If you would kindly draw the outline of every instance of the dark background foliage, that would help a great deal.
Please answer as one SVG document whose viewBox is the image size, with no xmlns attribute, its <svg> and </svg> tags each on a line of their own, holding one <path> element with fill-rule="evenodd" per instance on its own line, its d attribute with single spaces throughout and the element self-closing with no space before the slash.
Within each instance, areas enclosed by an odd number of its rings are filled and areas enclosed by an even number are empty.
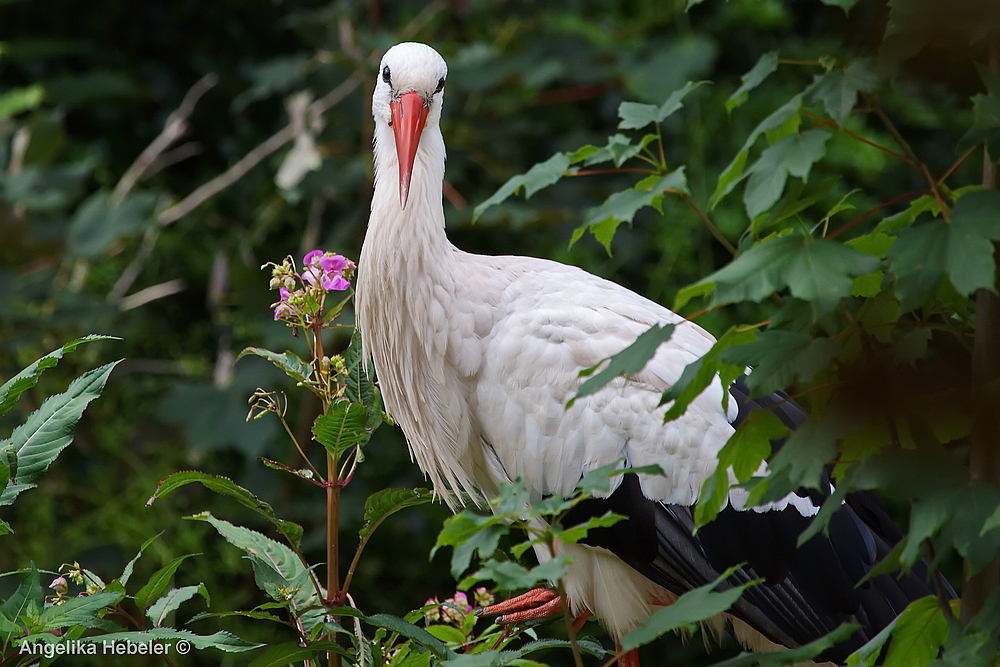
<svg viewBox="0 0 1000 667">
<path fill-rule="evenodd" d="M 273 419 L 246 423 L 247 399 L 256 387 L 289 388 L 286 378 L 255 358 L 232 362 L 242 347 L 297 348 L 286 327 L 271 321 L 268 275 L 259 266 L 321 246 L 357 259 L 371 198 L 370 93 L 379 56 L 391 44 L 412 38 L 436 46 L 450 66 L 443 128 L 449 150 L 446 213 L 452 242 L 468 251 L 543 256 L 579 265 L 669 305 L 676 291 L 726 263 L 730 255 L 681 201 L 665 200 L 663 216 L 647 208 L 615 236 L 611 256 L 590 236 L 568 244 L 585 211 L 632 182 L 620 176 L 570 178 L 526 201 L 513 197 L 471 225 L 472 209 L 507 179 L 558 152 L 606 142 L 622 100 L 658 103 L 688 80 L 710 79 L 665 126 L 668 163 L 685 165 L 694 200 L 705 206 L 718 176 L 756 124 L 815 74 L 804 68 L 754 95 L 738 114 L 726 115 L 723 104 L 763 52 L 780 49 L 783 58 L 808 60 L 827 54 L 882 56 L 881 65 L 903 69 L 882 103 L 935 174 L 955 162 L 954 145 L 970 123 L 968 98 L 980 85 L 963 43 L 932 33 L 922 42 L 883 42 L 889 10 L 885 2 L 862 0 L 848 12 L 817 1 L 741 0 L 705 2 L 684 13 L 681 3 L 662 0 L 537 2 L 496 0 L 400 1 L 301 0 L 93 2 L 9 0 L 0 3 L 0 94 L 38 86 L 40 98 L 0 115 L 0 379 L 79 334 L 98 332 L 123 339 L 91 345 L 42 378 L 7 427 L 81 371 L 112 359 L 127 357 L 77 429 L 75 442 L 43 480 L 4 517 L 16 530 L 0 547 L 0 572 L 33 562 L 49 570 L 74 560 L 102 575 L 115 576 L 146 539 L 162 531 L 141 566 L 151 570 L 175 556 L 198 552 L 179 569 L 177 581 L 207 583 L 214 611 L 249 607 L 263 600 L 239 554 L 203 524 L 179 519 L 205 509 L 252 526 L 256 520 L 194 485 L 148 508 L 144 504 L 161 477 L 191 467 L 229 476 L 278 507 L 285 518 L 305 524 L 314 562 L 322 560 L 321 492 L 263 467 L 256 458 L 295 459 Z M 437 505 L 402 512 L 386 524 L 363 560 L 353 595 L 365 609 L 399 614 L 455 589 L 443 558 L 426 558 L 446 510 Z M 851 201 L 860 212 L 921 185 L 918 176 L 878 151 L 836 134 L 809 182 L 834 181 L 824 199 L 828 208 L 854 187 L 865 188 Z M 365 496 L 384 486 L 417 486 L 423 482 L 396 428 L 382 428 L 367 449 L 370 460 L 344 497 L 347 535 L 358 527 Z M 298 153 L 285 141 L 216 195 L 202 199 L 195 190 L 247 158 L 290 122 L 289 107 L 302 91 L 318 100 L 354 76 L 361 82 L 298 133 L 314 140 L 315 150 Z M 197 82 L 208 74 L 217 79 L 187 112 L 185 134 L 155 156 L 152 166 L 114 207 L 108 198 Z M 717 206 L 712 219 L 739 246 L 747 218 L 737 196 Z M 744 305 L 710 313 L 700 321 L 717 334 L 734 322 L 760 320 L 760 306 Z M 281 630 L 233 621 L 202 621 L 199 632 L 227 626 L 248 639 L 269 639 Z M 303 400 L 292 405 L 292 420 L 304 435 L 318 406 Z M 846 122 L 857 134 L 887 144 L 884 129 L 852 117 Z M 678 660 L 702 651 L 697 641 L 654 647 Z M 279 185 L 278 172 L 318 158 L 312 169 Z M 957 182 L 976 182 L 979 165 L 972 159 L 954 176 Z M 169 214 L 192 194 L 198 205 L 176 220 Z M 181 609 L 188 617 L 199 610 L 194 600 Z M 220 655 L 191 658 L 215 665 Z"/>
</svg>

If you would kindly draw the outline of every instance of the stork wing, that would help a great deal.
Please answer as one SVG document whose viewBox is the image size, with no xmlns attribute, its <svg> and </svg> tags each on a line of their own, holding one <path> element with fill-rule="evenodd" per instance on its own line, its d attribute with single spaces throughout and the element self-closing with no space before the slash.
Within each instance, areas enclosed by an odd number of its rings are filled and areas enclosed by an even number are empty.
<svg viewBox="0 0 1000 667">
<path fill-rule="evenodd" d="M 712 522 L 694 534 L 693 507 L 652 501 L 645 497 L 636 478 L 629 474 L 611 497 L 582 503 L 566 521 L 569 525 L 612 510 L 630 518 L 613 526 L 590 531 L 584 543 L 608 549 L 646 577 L 678 595 L 712 581 L 727 568 L 744 563 L 726 583 L 736 585 L 763 578 L 763 584 L 749 588 L 730 611 L 775 643 L 793 647 L 815 640 L 848 620 L 863 626 L 850 639 L 828 650 L 821 658 L 840 662 L 892 621 L 913 600 L 934 593 L 926 582 L 926 564 L 922 563 L 911 573 L 899 576 L 879 575 L 858 588 L 857 584 L 902 536 L 871 493 L 852 494 L 830 520 L 828 535 L 819 534 L 797 549 L 797 538 L 810 522 L 792 505 L 764 512 L 727 508 Z M 742 378 L 730 389 L 740 408 L 739 422 L 755 409 L 770 408 L 792 429 L 804 421 L 805 413 L 783 393 L 750 400 Z M 823 500 L 810 491 L 814 503 Z"/>
</svg>

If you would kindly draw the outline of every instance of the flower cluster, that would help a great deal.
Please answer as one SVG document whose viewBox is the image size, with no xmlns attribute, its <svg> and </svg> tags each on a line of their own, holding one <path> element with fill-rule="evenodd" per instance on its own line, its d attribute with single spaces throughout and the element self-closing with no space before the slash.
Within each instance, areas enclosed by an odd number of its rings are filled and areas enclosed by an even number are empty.
<svg viewBox="0 0 1000 667">
<path fill-rule="evenodd" d="M 427 624 L 442 622 L 461 627 L 474 608 L 465 592 L 457 591 L 453 597 L 440 602 L 435 598 L 427 599 L 425 606 L 434 605 L 423 613 Z M 483 587 L 478 587 L 472 594 L 475 607 L 483 607 L 493 604 L 495 598 Z"/>
<path fill-rule="evenodd" d="M 304 324 L 305 319 L 319 313 L 322 309 L 326 294 L 332 291 L 344 291 L 350 288 L 350 280 L 354 274 L 356 266 L 352 261 L 340 255 L 316 249 L 304 256 L 302 273 L 298 273 L 291 258 L 287 258 L 280 264 L 268 263 L 273 268 L 270 289 L 279 289 L 279 301 L 272 305 L 275 320 L 283 320 L 295 325 Z"/>
</svg>

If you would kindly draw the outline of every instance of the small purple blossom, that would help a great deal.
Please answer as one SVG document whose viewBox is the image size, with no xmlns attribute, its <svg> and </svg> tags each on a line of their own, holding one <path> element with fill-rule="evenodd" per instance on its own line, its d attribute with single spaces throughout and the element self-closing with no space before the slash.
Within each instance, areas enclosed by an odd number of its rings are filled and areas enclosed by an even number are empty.
<svg viewBox="0 0 1000 667">
<path fill-rule="evenodd" d="M 326 253 L 321 250 L 313 250 L 306 255 L 303 260 L 304 268 L 302 275 L 302 279 L 314 287 L 319 286 L 328 291 L 342 291 L 349 288 L 350 283 L 343 275 L 344 271 L 354 268 L 354 264 L 341 255 Z"/>
</svg>

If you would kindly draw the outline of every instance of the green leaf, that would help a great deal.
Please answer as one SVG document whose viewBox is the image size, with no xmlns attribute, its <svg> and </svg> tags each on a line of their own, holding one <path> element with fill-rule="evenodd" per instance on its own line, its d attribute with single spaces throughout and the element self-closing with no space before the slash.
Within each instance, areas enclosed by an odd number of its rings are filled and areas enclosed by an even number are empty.
<svg viewBox="0 0 1000 667">
<path fill-rule="evenodd" d="M 730 113 L 736 108 L 744 103 L 748 98 L 750 92 L 761 84 L 771 74 L 776 71 L 779 63 L 779 55 L 777 51 L 766 52 L 761 56 L 751 70 L 741 77 L 742 84 L 725 102 L 726 113 Z"/>
<path fill-rule="evenodd" d="M 368 408 L 369 415 L 365 430 L 372 432 L 382 423 L 384 416 L 384 407 L 381 394 L 375 382 L 375 371 L 374 366 L 370 359 L 364 355 L 360 331 L 355 327 L 349 347 L 342 355 L 344 364 L 348 371 L 348 375 L 345 381 L 344 397 L 353 402 L 359 402 Z"/>
<path fill-rule="evenodd" d="M 654 123 L 659 123 L 682 107 L 682 100 L 693 90 L 708 82 L 704 81 L 686 83 L 683 87 L 673 92 L 661 106 L 631 102 L 622 102 L 619 107 L 618 112 L 620 118 L 619 129 L 639 129 Z"/>
<path fill-rule="evenodd" d="M 936 596 L 930 595 L 910 603 L 897 619 L 891 632 L 892 637 L 884 667 L 908 667 L 912 665 L 925 665 L 937 656 L 948 635 L 948 623 L 943 613 L 940 603 Z"/>
<path fill-rule="evenodd" d="M 845 352 L 838 342 L 826 337 L 814 337 L 799 331 L 771 330 L 762 333 L 755 341 L 728 348 L 720 357 L 721 361 L 743 367 L 750 366 L 754 368 L 747 378 L 748 386 L 755 395 L 766 395 L 792 385 L 797 379 L 809 384 L 816 373 L 827 367 L 832 360 Z"/>
<path fill-rule="evenodd" d="M 331 405 L 326 413 L 318 417 L 315 421 L 312 429 L 315 439 L 332 455 L 336 458 L 351 447 L 356 445 L 361 446 L 367 442 L 372 434 L 367 430 L 368 418 L 368 410 L 363 404 L 341 400 Z"/>
<path fill-rule="evenodd" d="M 995 263 L 993 259 L 993 244 L 989 242 L 1000 240 L 1000 191 L 972 191 L 958 199 L 951 213 L 951 225 L 946 269 L 952 284 L 960 294 L 967 295 L 979 288 L 994 288 Z"/>
<path fill-rule="evenodd" d="M 243 349 L 237 357 L 237 361 L 247 355 L 253 355 L 261 357 L 270 361 L 298 383 L 305 382 L 311 375 L 313 370 L 312 366 L 290 351 L 279 354 L 263 348 L 253 347 L 248 347 Z"/>
<path fill-rule="evenodd" d="M 937 288 L 946 272 L 955 288 L 963 297 L 980 288 L 993 288 L 995 277 L 994 247 L 992 241 L 1000 240 L 1000 191 L 973 191 L 959 198 L 952 211 L 950 224 L 940 219 L 914 225 L 899 232 L 897 241 L 887 252 L 892 270 L 898 278 L 896 290 L 902 305 L 909 311 L 924 302 Z"/>
<path fill-rule="evenodd" d="M 152 575 L 147 583 L 136 593 L 135 598 L 136 605 L 142 610 L 146 610 L 166 589 L 176 571 L 183 561 L 190 557 L 201 554 L 188 554 L 175 558 Z"/>
<path fill-rule="evenodd" d="M 788 436 L 789 430 L 771 411 L 757 409 L 739 427 L 719 453 L 719 461 L 716 474 L 707 480 L 702 489 L 695 511 L 695 526 L 696 530 L 713 520 L 727 503 L 730 488 L 728 471 L 730 467 L 739 482 L 746 482 L 757 472 L 761 464 L 772 452 L 771 441 Z"/>
<path fill-rule="evenodd" d="M 318 653 L 332 651 L 349 658 L 354 657 L 342 646 L 332 641 L 323 641 L 321 642 L 312 642 L 307 646 L 302 646 L 297 642 L 291 642 L 269 646 L 267 650 L 252 661 L 248 667 L 280 667 L 299 662 L 304 663 Z"/>
<path fill-rule="evenodd" d="M 811 166 L 826 154 L 825 144 L 832 134 L 822 130 L 809 130 L 798 134 L 790 135 L 778 141 L 763 151 L 760 157 L 746 172 L 750 175 L 744 195 L 744 202 L 748 216 L 752 219 L 771 208 L 780 198 L 789 175 L 796 176 L 807 182 Z"/>
<path fill-rule="evenodd" d="M 720 592 L 714 592 L 738 567 L 734 567 L 729 569 L 714 581 L 706 585 L 694 589 L 681 596 L 672 604 L 658 610 L 636 628 L 623 637 L 620 642 L 622 649 L 631 650 L 648 643 L 668 632 L 702 621 L 727 611 L 750 585 L 758 582 L 753 582 L 729 588 Z"/>
<path fill-rule="evenodd" d="M 296 554 L 289 547 L 270 539 L 259 533 L 241 526 L 237 526 L 205 512 L 186 518 L 210 523 L 227 541 L 247 553 L 254 565 L 257 584 L 268 594 L 281 601 L 288 600 L 297 614 L 310 604 L 310 600 L 316 596 L 310 573 Z"/>
<path fill-rule="evenodd" d="M 712 305 L 746 301 L 758 302 L 787 287 L 795 297 L 811 302 L 815 313 L 829 313 L 841 298 L 850 295 L 854 277 L 876 271 L 881 264 L 878 260 L 837 242 L 825 238 L 813 239 L 792 234 L 763 241 L 739 256 L 730 264 L 700 281 L 698 285 L 715 283 Z"/>
<path fill-rule="evenodd" d="M 669 190 L 687 193 L 687 185 L 683 166 L 661 177 L 653 177 L 645 179 L 632 188 L 611 195 L 603 204 L 588 211 L 583 224 L 574 231 L 570 243 L 571 247 L 589 228 L 605 248 L 610 256 L 610 245 L 617 227 L 624 222 L 630 223 L 639 209 L 649 205 L 661 211 L 661 201 L 665 192 Z"/>
<path fill-rule="evenodd" d="M 73 440 L 72 431 L 89 403 L 100 395 L 111 372 L 120 360 L 89 371 L 73 381 L 66 392 L 49 397 L 42 404 L 25 422 L 14 430 L 9 441 L 17 457 L 17 471 L 12 481 L 0 497 L 0 505 L 9 505 L 23 491 L 34 486 L 55 459 Z"/>
<path fill-rule="evenodd" d="M 141 546 L 138 553 L 133 557 L 125 567 L 122 574 L 118 579 L 119 583 L 123 586 L 127 584 L 132 575 L 134 566 L 145 550 L 149 546 L 162 534 L 162 530 L 161 532 L 145 541 Z"/>
<path fill-rule="evenodd" d="M 442 658 L 454 655 L 442 642 L 424 629 L 395 616 L 387 614 L 374 614 L 376 615 L 362 617 L 362 621 L 372 626 L 386 629 L 413 640 L 419 644 L 431 650 L 437 655 Z"/>
<path fill-rule="evenodd" d="M 208 594 L 204 584 L 199 584 L 172 589 L 149 607 L 146 613 L 147 617 L 152 621 L 155 626 L 161 626 L 166 618 L 168 614 L 176 610 L 180 605 L 200 593 L 208 602 Z"/>
<path fill-rule="evenodd" d="M 761 135 L 781 126 L 792 117 L 798 115 L 802 102 L 803 94 L 799 93 L 767 117 L 752 131 L 741 149 L 720 175 L 710 203 L 710 211 L 745 177 L 744 169 L 751 149 Z"/>
<path fill-rule="evenodd" d="M 466 589 L 478 580 L 489 579 L 495 581 L 498 587 L 505 590 L 514 590 L 531 588 L 540 582 L 556 581 L 564 576 L 570 560 L 567 556 L 561 554 L 529 570 L 518 563 L 510 561 L 487 560 L 479 570 L 459 583 L 459 588 Z"/>
<path fill-rule="evenodd" d="M 104 607 L 115 604 L 123 597 L 117 592 L 97 592 L 87 596 L 69 598 L 59 605 L 48 606 L 41 613 L 38 623 L 38 631 L 53 630 L 75 625 L 93 626 L 97 618 L 97 612 Z"/>
<path fill-rule="evenodd" d="M 32 561 L 28 573 L 11 596 L 0 605 L 0 616 L 8 621 L 13 622 L 26 613 L 30 606 L 40 610 L 43 606 L 45 593 L 40 584 L 40 579 L 38 571 Z M 5 635 L 4 643 L 9 644 L 13 639 L 12 635 L 15 631 L 9 628 L 5 630 L 0 630 Z M 24 628 L 20 628 L 17 633 L 22 633 Z"/>
<path fill-rule="evenodd" d="M 577 524 L 569 528 L 558 532 L 556 536 L 562 544 L 574 544 L 585 538 L 591 529 L 611 526 L 628 517 L 609 511 L 600 517 L 592 516 L 585 523 Z"/>
<path fill-rule="evenodd" d="M 11 89 L 0 95 L 0 121 L 4 121 L 18 114 L 38 107 L 42 102 L 45 96 L 45 90 L 41 85 L 35 84 L 27 87 Z"/>
<path fill-rule="evenodd" d="M 39 359 L 11 378 L 0 387 L 0 416 L 6 414 L 24 391 L 36 385 L 39 376 L 46 370 L 55 366 L 65 353 L 73 352 L 81 343 L 103 340 L 122 340 L 118 337 L 98 335 L 89 335 L 75 340 L 68 343 Z"/>
<path fill-rule="evenodd" d="M 583 165 L 587 166 L 604 162 L 613 161 L 618 168 L 632 157 L 636 155 L 651 142 L 657 140 L 657 134 L 648 134 L 643 137 L 638 144 L 632 144 L 629 138 L 621 134 L 615 134 L 610 137 L 607 144 L 602 149 L 591 146 L 583 147 L 589 149 L 581 153 L 581 149 L 571 155 L 571 160 L 576 163 L 578 156 L 583 155 Z"/>
<path fill-rule="evenodd" d="M 294 545 L 300 542 L 303 530 L 301 526 L 295 523 L 278 519 L 270 505 L 228 478 L 195 471 L 183 471 L 166 476 L 160 481 L 155 492 L 147 501 L 147 505 L 185 485 L 196 482 L 221 495 L 233 499 L 262 516 L 276 526 Z"/>
<path fill-rule="evenodd" d="M 567 409 L 577 399 L 594 393 L 619 376 L 639 373 L 655 354 L 658 347 L 670 338 L 676 325 L 672 324 L 656 325 L 641 334 L 634 342 L 620 352 L 610 357 L 607 364 L 600 372 L 594 373 L 601 364 L 580 372 L 581 377 L 593 375 L 581 384 L 577 392 L 567 404 Z"/>
<path fill-rule="evenodd" d="M 671 421 L 683 415 L 689 404 L 707 388 L 710 383 L 718 376 L 723 386 L 727 386 L 744 373 L 744 367 L 731 365 L 721 361 L 719 357 L 721 352 L 731 346 L 754 340 L 757 335 L 755 327 L 733 326 L 721 338 L 717 340 L 706 354 L 686 366 L 677 382 L 661 394 L 660 404 L 674 401 L 664 415 L 664 421 Z M 728 407 L 729 392 L 723 392 L 723 406 Z"/>
<path fill-rule="evenodd" d="M 474 208 L 473 215 L 473 222 L 475 222 L 487 208 L 501 203 L 511 196 L 515 194 L 523 188 L 525 192 L 525 197 L 529 198 L 536 192 L 555 183 L 563 177 L 569 168 L 570 164 L 570 154 L 557 153 L 546 161 L 535 165 L 526 173 L 512 177 L 503 185 L 488 199 Z"/>
<path fill-rule="evenodd" d="M 812 88 L 812 97 L 822 102 L 826 111 L 838 124 L 842 126 L 857 103 L 858 93 L 863 92 L 868 93 L 876 91 L 879 83 L 878 78 L 872 68 L 872 62 L 866 58 L 852 61 L 846 68 L 838 67 L 815 77 Z"/>
<path fill-rule="evenodd" d="M 86 637 L 81 637 L 79 641 L 94 643 L 121 643 L 139 644 L 152 641 L 167 642 L 173 645 L 178 641 L 188 641 L 193 648 L 200 650 L 208 648 L 212 648 L 230 653 L 248 651 L 265 645 L 263 644 L 248 642 L 228 632 L 221 631 L 208 635 L 198 635 L 189 631 L 162 627 L 156 627 L 145 631 L 109 633 Z"/>
<path fill-rule="evenodd" d="M 402 509 L 432 502 L 434 496 L 432 492 L 424 488 L 411 489 L 387 488 L 379 491 L 369 496 L 365 502 L 364 509 L 364 523 L 359 532 L 359 536 L 362 540 L 389 516 Z"/>
</svg>

